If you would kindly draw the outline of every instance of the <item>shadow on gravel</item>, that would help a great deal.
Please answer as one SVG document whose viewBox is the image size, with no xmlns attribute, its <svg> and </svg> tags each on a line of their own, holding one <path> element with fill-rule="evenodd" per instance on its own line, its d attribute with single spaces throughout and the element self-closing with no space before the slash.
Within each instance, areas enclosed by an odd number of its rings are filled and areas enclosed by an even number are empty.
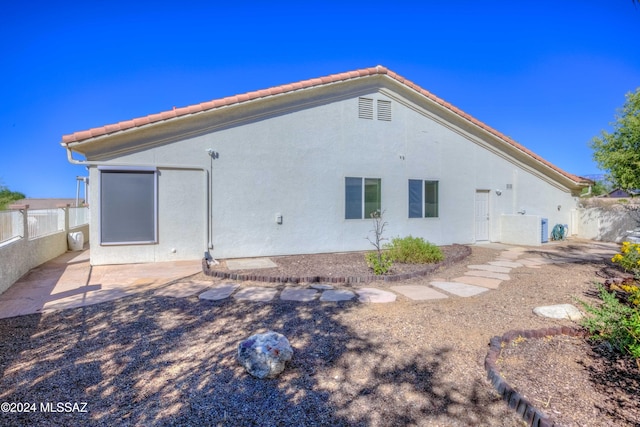
<svg viewBox="0 0 640 427">
<path fill-rule="evenodd" d="M 357 334 L 343 320 L 342 315 L 358 308 L 359 304 L 351 302 L 337 304 L 280 302 L 260 303 L 216 302 L 160 297 L 148 293 L 112 302 L 50 314 L 26 316 L 0 320 L 1 343 L 0 348 L 0 402 L 35 403 L 36 412 L 0 413 L 0 424 L 4 426 L 41 425 L 118 425 L 173 426 L 177 425 L 272 426 L 407 425 L 433 422 L 449 425 L 492 425 L 486 383 L 479 381 L 471 387 L 460 388 L 444 379 L 442 364 L 454 350 L 445 346 L 438 348 L 421 348 L 419 343 L 397 343 L 383 334 Z M 294 349 L 294 357 L 280 377 L 272 380 L 257 380 L 248 375 L 235 360 L 237 344 L 249 335 L 274 329 L 288 337 Z M 77 412 L 51 412 L 58 402 L 78 403 L 68 407 Z M 415 344 L 414 351 L 402 351 L 405 346 Z M 388 353 L 398 345 L 393 356 Z"/>
</svg>

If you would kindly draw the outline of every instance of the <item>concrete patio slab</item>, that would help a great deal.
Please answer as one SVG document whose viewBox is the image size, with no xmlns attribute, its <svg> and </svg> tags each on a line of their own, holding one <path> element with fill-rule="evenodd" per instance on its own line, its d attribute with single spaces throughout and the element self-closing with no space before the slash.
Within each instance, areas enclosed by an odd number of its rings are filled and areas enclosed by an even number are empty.
<svg viewBox="0 0 640 427">
<path fill-rule="evenodd" d="M 224 283 L 219 285 L 215 286 L 211 289 L 204 292 L 199 295 L 199 299 L 212 300 L 220 300 L 228 298 L 240 285 L 233 283 Z"/>
<path fill-rule="evenodd" d="M 510 280 L 510 276 L 506 274 L 502 273 L 498 273 L 486 271 L 478 270 L 470 270 L 465 273 L 466 276 L 473 276 L 489 278 L 501 280 L 505 281 L 506 280 Z"/>
<path fill-rule="evenodd" d="M 359 302 L 380 303 L 387 303 L 394 302 L 397 297 L 394 293 L 375 288 L 361 288 L 355 291 L 359 296 Z"/>
<path fill-rule="evenodd" d="M 246 287 L 248 288 L 243 288 L 237 292 L 234 296 L 235 299 L 240 301 L 263 302 L 271 301 L 277 293 L 277 289 L 260 287 Z"/>
<path fill-rule="evenodd" d="M 511 268 L 498 266 L 490 265 L 468 265 L 467 268 L 474 270 L 480 270 L 493 272 L 498 273 L 506 273 L 508 274 L 511 270 Z"/>
<path fill-rule="evenodd" d="M 323 292 L 320 298 L 320 301 L 327 302 L 332 302 L 347 301 L 352 299 L 356 296 L 354 293 L 348 290 L 342 290 L 327 290 Z"/>
<path fill-rule="evenodd" d="M 274 268 L 278 266 L 271 259 L 267 258 L 243 258 L 241 259 L 230 259 L 225 261 L 226 265 L 229 270 L 240 270 L 259 269 Z"/>
<path fill-rule="evenodd" d="M 192 296 L 197 294 L 208 288 L 212 285 L 211 281 L 195 280 L 187 280 L 183 281 L 180 281 L 171 285 L 158 289 L 153 293 L 156 295 L 169 297 L 182 298 Z"/>
<path fill-rule="evenodd" d="M 489 288 L 455 282 L 431 282 L 431 285 L 443 290 L 447 292 L 458 296 L 465 297 L 469 297 L 474 296 L 489 290 Z"/>
<path fill-rule="evenodd" d="M 432 300 L 448 298 L 448 296 L 429 287 L 422 285 L 403 285 L 399 286 L 394 286 L 390 287 L 390 289 L 412 300 L 420 301 L 427 300 Z"/>
<path fill-rule="evenodd" d="M 498 288 L 502 282 L 502 280 L 495 279 L 483 277 L 463 276 L 462 277 L 454 278 L 453 281 L 456 282 L 479 286 L 491 289 L 498 289 Z"/>
<path fill-rule="evenodd" d="M 283 300 L 298 301 L 303 302 L 307 302 L 311 301 L 315 299 L 319 291 L 312 289 L 305 288 L 287 287 L 281 292 L 280 299 Z"/>
<path fill-rule="evenodd" d="M 56 310 L 60 310 L 85 306 L 96 304 L 122 298 L 131 295 L 122 289 L 110 289 L 107 290 L 83 293 L 78 294 L 64 298 L 52 300 L 44 303 L 41 312 L 48 312 Z"/>
</svg>

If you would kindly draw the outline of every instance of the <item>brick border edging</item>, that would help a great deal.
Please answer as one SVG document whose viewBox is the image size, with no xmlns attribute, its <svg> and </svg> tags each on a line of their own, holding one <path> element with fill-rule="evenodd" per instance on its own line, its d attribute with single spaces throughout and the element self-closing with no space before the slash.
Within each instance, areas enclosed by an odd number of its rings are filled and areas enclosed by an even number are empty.
<svg viewBox="0 0 640 427">
<path fill-rule="evenodd" d="M 495 336 L 489 341 L 490 348 L 485 359 L 484 367 L 487 372 L 487 377 L 495 389 L 510 408 L 516 411 L 529 426 L 536 427 L 552 427 L 556 425 L 545 413 L 535 407 L 516 390 L 508 384 L 499 372 L 497 361 L 501 354 L 503 344 L 507 344 L 519 337 L 528 338 L 542 338 L 550 336 L 565 335 L 572 337 L 585 337 L 589 334 L 584 330 L 565 326 L 533 330 L 512 330 L 507 332 L 501 336 Z"/>
<path fill-rule="evenodd" d="M 464 245 L 459 245 L 455 244 L 451 246 L 460 246 L 466 248 L 463 254 L 446 259 L 439 263 L 431 265 L 427 268 L 416 272 L 391 275 L 374 276 L 376 275 L 364 276 L 334 277 L 322 276 L 309 276 L 305 277 L 287 276 L 271 276 L 267 275 L 263 276 L 255 274 L 241 274 L 215 270 L 211 269 L 206 259 L 202 258 L 202 270 L 205 275 L 218 278 L 242 281 L 252 281 L 272 283 L 316 283 L 320 282 L 337 283 L 364 283 L 376 281 L 394 282 L 424 276 L 437 270 L 438 268 L 448 266 L 464 259 L 471 254 L 471 247 Z"/>
</svg>

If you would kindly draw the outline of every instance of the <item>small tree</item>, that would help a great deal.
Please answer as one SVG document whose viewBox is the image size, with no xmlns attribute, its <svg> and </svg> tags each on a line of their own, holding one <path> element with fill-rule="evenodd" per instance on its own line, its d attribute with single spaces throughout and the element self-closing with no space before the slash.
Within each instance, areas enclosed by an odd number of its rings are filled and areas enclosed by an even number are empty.
<svg viewBox="0 0 640 427">
<path fill-rule="evenodd" d="M 594 151 L 594 159 L 602 169 L 609 171 L 609 177 L 615 186 L 627 190 L 640 188 L 640 87 L 635 92 L 627 94 L 625 103 L 616 116 L 616 121 L 612 123 L 613 129 L 612 134 L 602 130 L 600 137 L 595 137 L 591 143 L 591 147 Z"/>
<path fill-rule="evenodd" d="M 376 252 L 367 253 L 365 256 L 367 263 L 374 271 L 375 275 L 384 274 L 389 271 L 392 265 L 392 261 L 388 255 L 383 250 L 383 242 L 388 240 L 388 238 L 383 237 L 384 230 L 388 223 L 383 218 L 384 212 L 375 211 L 370 214 L 373 221 L 374 227 L 371 231 L 375 234 L 373 240 L 367 235 L 367 240 L 376 248 Z"/>
</svg>

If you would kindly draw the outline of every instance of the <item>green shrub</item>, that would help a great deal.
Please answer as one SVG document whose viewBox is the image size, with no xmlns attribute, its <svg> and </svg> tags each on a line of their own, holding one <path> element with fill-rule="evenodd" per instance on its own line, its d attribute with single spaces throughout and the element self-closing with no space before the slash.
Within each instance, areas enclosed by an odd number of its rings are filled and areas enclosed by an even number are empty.
<svg viewBox="0 0 640 427">
<path fill-rule="evenodd" d="M 409 236 L 404 238 L 393 238 L 391 244 L 386 246 L 389 256 L 394 262 L 405 263 L 435 263 L 443 260 L 444 256 L 440 248 L 431 243 L 426 241 L 422 238 L 416 238 Z"/>
<path fill-rule="evenodd" d="M 393 260 L 389 256 L 388 252 L 369 252 L 365 254 L 365 259 L 369 268 L 373 269 L 375 275 L 382 275 L 387 273 L 391 268 L 393 264 Z"/>
<path fill-rule="evenodd" d="M 614 348 L 623 353 L 629 354 L 636 359 L 640 359 L 640 308 L 629 306 L 623 303 L 616 297 L 615 292 L 608 292 L 600 283 L 598 286 L 602 303 L 597 307 L 581 301 L 580 302 L 588 314 L 580 323 L 589 331 L 592 339 L 608 341 Z"/>
</svg>

